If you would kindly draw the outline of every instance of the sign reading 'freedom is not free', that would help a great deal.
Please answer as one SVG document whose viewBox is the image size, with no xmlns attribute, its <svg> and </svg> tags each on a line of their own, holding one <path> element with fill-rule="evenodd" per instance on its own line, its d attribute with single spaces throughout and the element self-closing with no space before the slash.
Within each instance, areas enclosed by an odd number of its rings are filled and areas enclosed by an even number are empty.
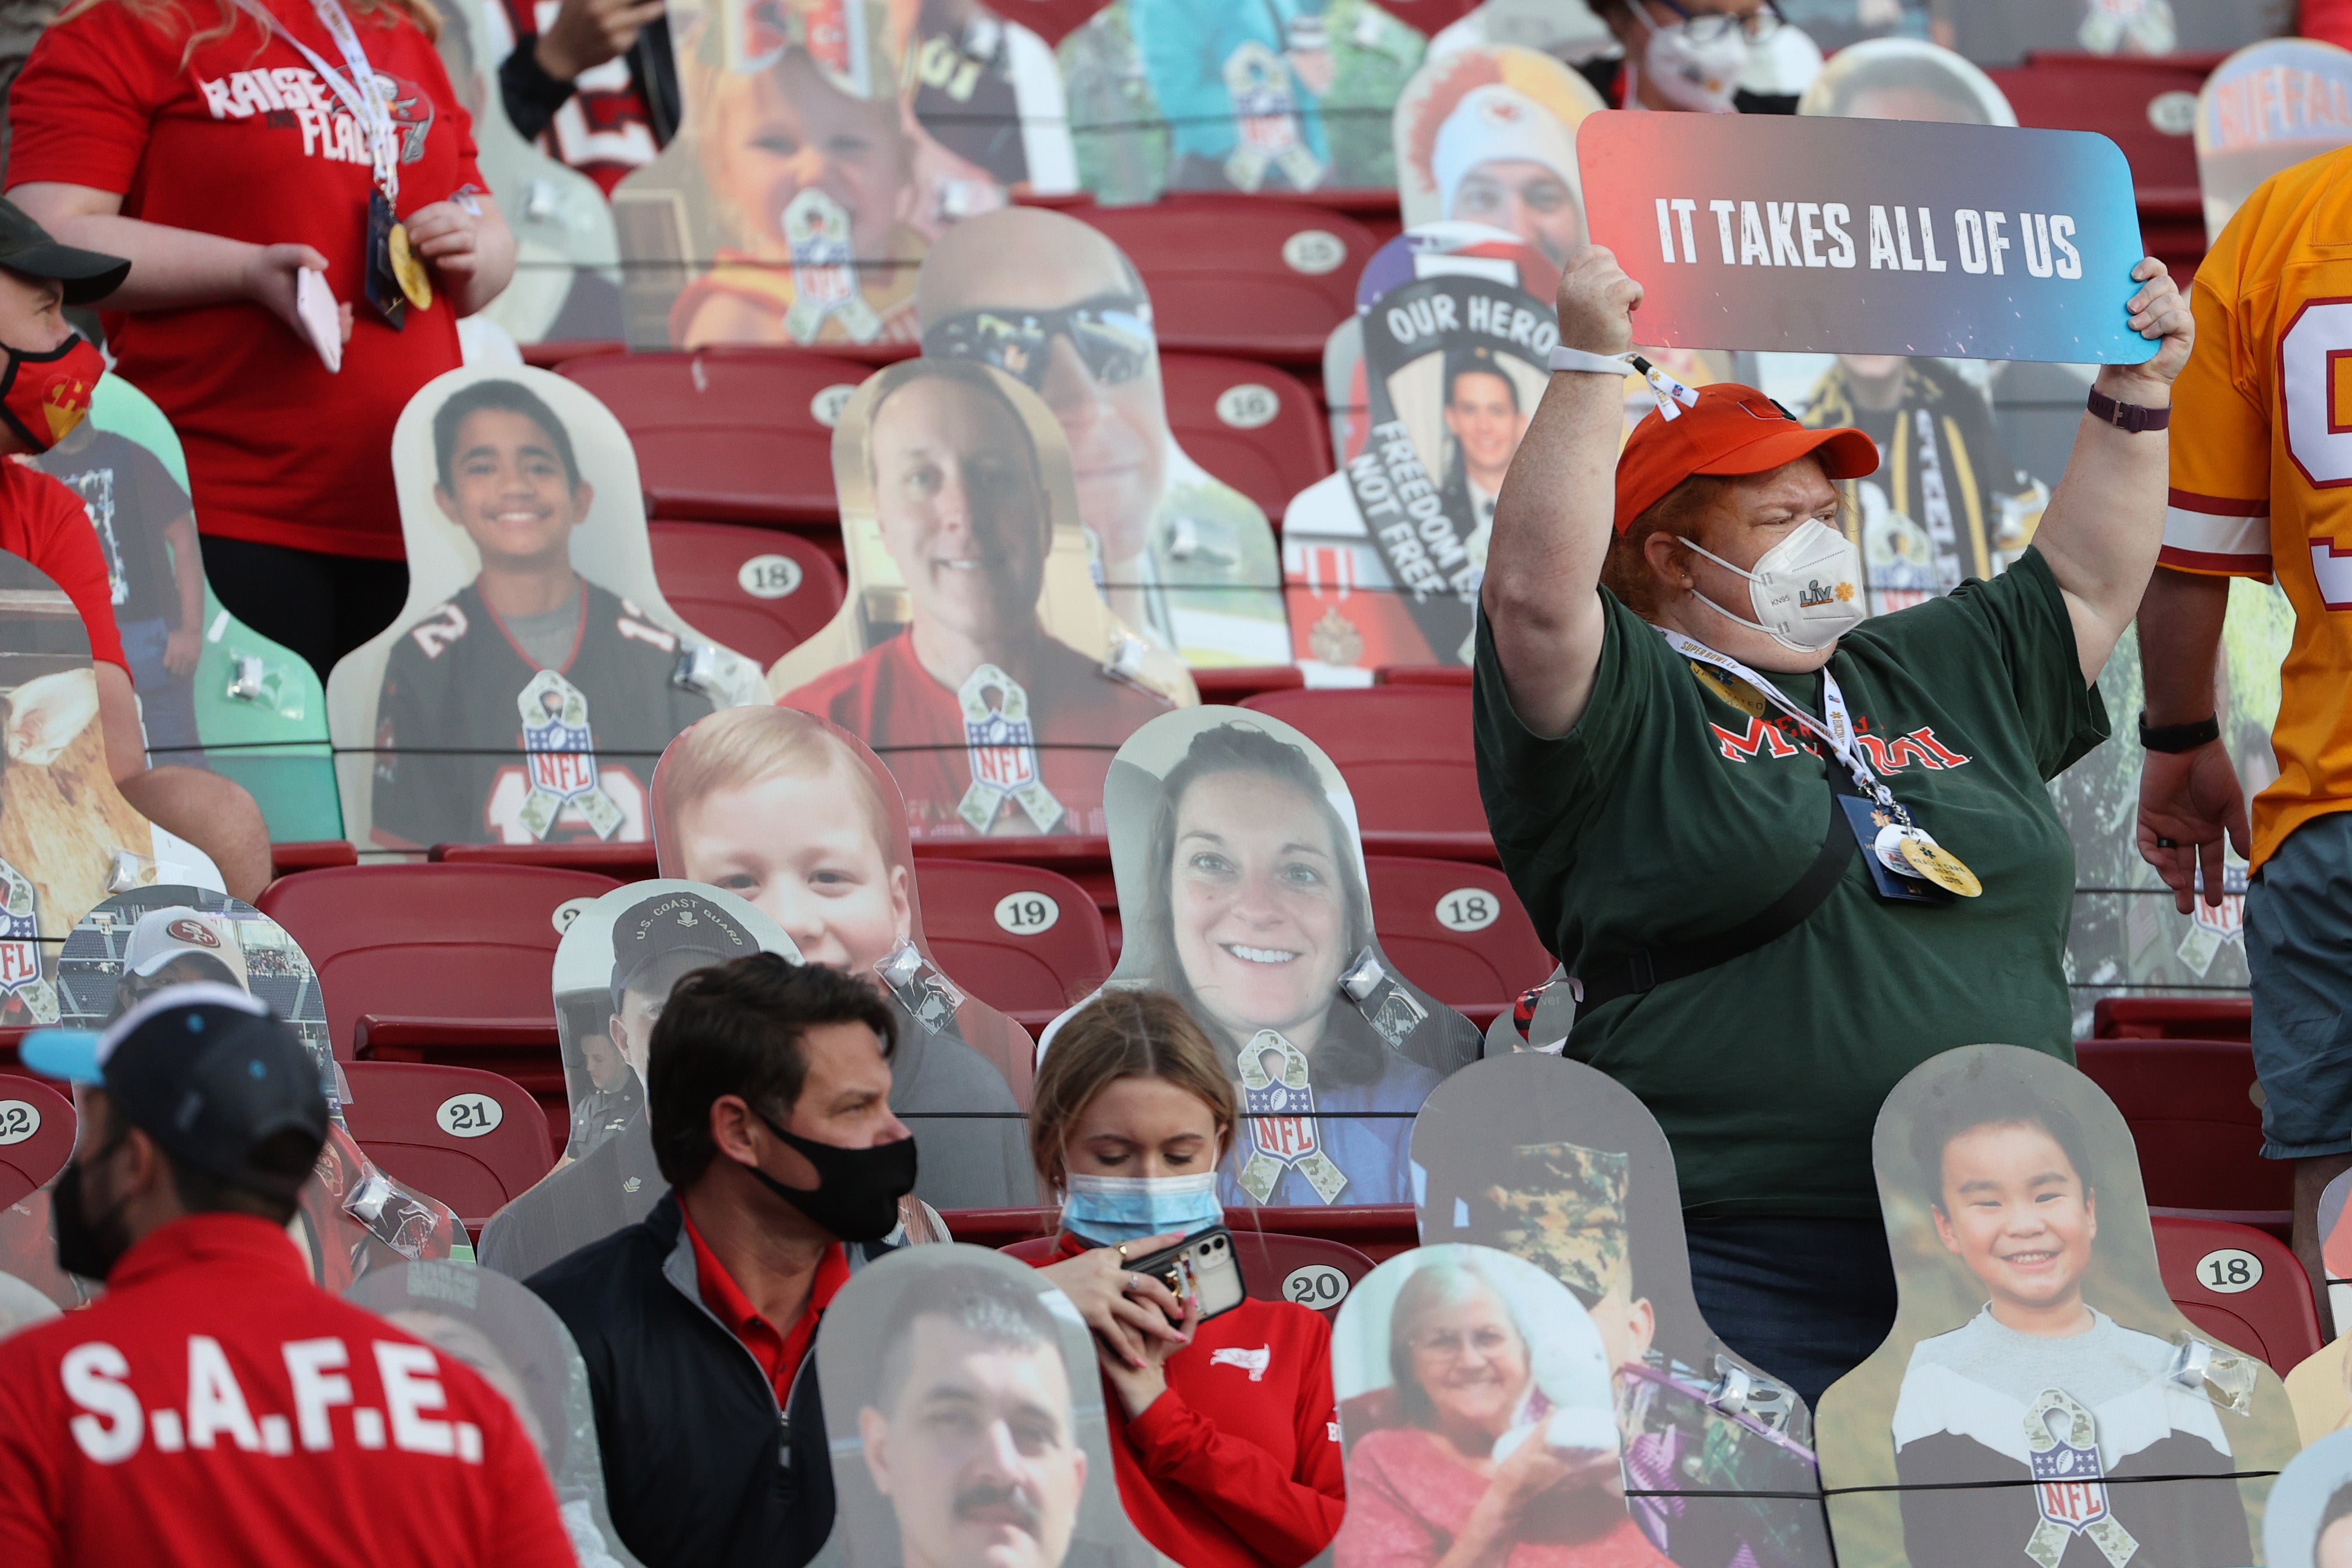
<svg viewBox="0 0 2352 1568">
<path fill-rule="evenodd" d="M 2143 255 L 2128 165 L 2113 142 L 2095 133 L 1904 121 L 1609 111 L 1588 117 L 1578 132 L 1591 232 L 1645 289 L 1635 333 L 1642 342 L 1689 348 L 1906 354 L 2080 363 L 2141 363 L 2157 348 L 2129 328 L 2126 305 L 2137 288 L 2129 272 Z"/>
</svg>

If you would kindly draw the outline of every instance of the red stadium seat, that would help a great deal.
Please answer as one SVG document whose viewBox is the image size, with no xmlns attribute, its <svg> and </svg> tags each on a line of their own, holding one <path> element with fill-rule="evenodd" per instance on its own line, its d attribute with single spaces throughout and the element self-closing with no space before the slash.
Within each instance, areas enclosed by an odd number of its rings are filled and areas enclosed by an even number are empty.
<svg viewBox="0 0 2352 1568">
<path fill-rule="evenodd" d="M 344 1068 L 352 1096 L 345 1105 L 346 1124 L 373 1159 L 390 1174 L 454 1208 L 470 1234 L 477 1236 L 491 1215 L 551 1170 L 559 1144 L 551 1142 L 549 1122 L 538 1102 L 517 1085 L 497 1074 L 453 1066 L 401 1062 L 352 1062 Z M 495 1108 L 496 1121 L 483 1110 Z"/>
<path fill-rule="evenodd" d="M 1254 1300 L 1294 1300 L 1322 1312 L 1328 1320 L 1336 1320 L 1338 1309 L 1354 1285 L 1376 1266 L 1372 1258 L 1340 1242 L 1316 1237 L 1240 1229 L 1232 1232 L 1246 1292 Z M 1050 1257 L 1056 1244 L 1055 1237 L 1034 1237 L 1005 1246 L 1000 1249 L 1021 1261 L 1034 1265 Z"/>
<path fill-rule="evenodd" d="M 2159 1266 L 2168 1295 L 2197 1328 L 2232 1347 L 2260 1358 L 2282 1376 L 2322 1347 L 2323 1338 L 2307 1277 L 2288 1247 L 2266 1232 L 2230 1223 L 2159 1215 L 2153 1221 Z"/>
<path fill-rule="evenodd" d="M 2077 1043 L 2077 1064 L 2120 1110 L 2136 1141 L 2148 1202 L 2154 1208 L 2202 1219 L 2233 1221 L 2285 1235 L 2292 1205 L 2292 1171 L 2289 1162 L 2261 1159 L 2261 1113 L 2248 1094 L 2256 1080 L 2250 1046 L 2239 1042 L 2168 1039 L 2114 1039 Z"/>
<path fill-rule="evenodd" d="M 796 350 L 739 348 L 683 353 L 643 353 L 597 355 L 566 361 L 560 372 L 603 400 L 631 436 L 651 517 L 762 523 L 823 523 L 836 518 L 831 457 L 831 414 L 817 411 L 867 378 L 869 366 Z"/>
<path fill-rule="evenodd" d="M 1471 1017 L 1482 1029 L 1529 987 L 1539 984 L 1556 966 L 1501 870 L 1459 861 L 1371 854 L 1366 860 L 1375 926 L 1382 949 L 1405 974 L 1440 1001 Z"/>
<path fill-rule="evenodd" d="M 1170 423 L 1180 447 L 1216 478 L 1244 492 L 1278 524 L 1290 500 L 1332 470 L 1323 413 L 1317 397 L 1293 375 L 1265 364 L 1208 355 L 1167 353 L 1160 362 Z"/>
<path fill-rule="evenodd" d="M 1353 310 L 1356 281 L 1378 243 L 1370 230 L 1340 212 L 1297 202 L 1255 196 L 1171 195 L 1150 205 L 1073 208 L 1071 213 L 1109 236 L 1136 265 L 1150 292 L 1161 349 L 1265 359 L 1287 364 L 1319 365 L 1326 336 Z"/>
<path fill-rule="evenodd" d="M 2140 203 L 2159 207 L 2198 205 L 2200 185 L 2192 134 L 2158 130 L 2148 112 L 2152 102 L 2165 92 L 2196 93 L 2214 63 L 2210 58 L 2109 56 L 2036 51 L 2019 68 L 1993 69 L 1988 73 L 2008 97 L 2022 126 L 2095 132 L 2112 139 L 2126 154 Z"/>
<path fill-rule="evenodd" d="M 1495 854 L 1477 787 L 1471 736 L 1471 691 L 1464 687 L 1399 685 L 1349 690 L 1309 689 L 1272 692 L 1248 699 L 1241 705 L 1293 725 L 1323 749 L 1346 778 L 1354 800 L 1367 852 L 1493 860 Z"/>
<path fill-rule="evenodd" d="M 695 628 L 766 668 L 824 625 L 840 606 L 845 592 L 841 573 L 821 549 L 793 535 L 737 524 L 657 520 L 648 527 L 657 580 L 671 607 Z"/>
<path fill-rule="evenodd" d="M 918 857 L 915 864 L 926 935 L 937 961 L 951 979 L 990 1005 L 1015 1018 L 1034 1034 L 1077 998 L 1090 993 L 1110 972 L 1112 962 L 1100 909 L 1086 889 L 1060 873 L 1017 864 Z M 1037 902 L 1050 902 L 1054 918 L 1036 930 L 1041 916 Z M 1013 924 L 998 919 L 1003 909 Z"/>
<path fill-rule="evenodd" d="M 2092 1036 L 2096 1038 L 2170 1038 L 2250 1041 L 2251 1003 L 2248 997 L 2104 997 L 2095 1002 Z"/>
<path fill-rule="evenodd" d="M 46 1083 L 14 1072 L 0 1075 L 0 1210 L 14 1205 L 52 1181 L 69 1163 L 76 1137 L 77 1117 L 72 1100 Z"/>
</svg>

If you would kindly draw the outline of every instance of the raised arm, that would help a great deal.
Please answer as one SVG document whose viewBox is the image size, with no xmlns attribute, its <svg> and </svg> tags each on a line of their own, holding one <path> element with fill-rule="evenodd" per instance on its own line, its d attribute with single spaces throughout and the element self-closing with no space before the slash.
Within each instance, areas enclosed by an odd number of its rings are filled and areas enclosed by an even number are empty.
<svg viewBox="0 0 2352 1568">
<path fill-rule="evenodd" d="M 2084 414 L 2067 466 L 2033 539 L 2065 597 L 2075 636 L 2079 664 L 2086 681 L 2094 682 L 2139 606 L 2162 545 L 2168 482 L 2169 450 L 2166 432 L 2129 433 Z M 2144 285 L 2129 301 L 2130 325 L 2145 338 L 2161 341 L 2158 354 L 2143 365 L 2103 367 L 2095 389 L 2120 402 L 2158 409 L 2170 406 L 2172 383 L 2187 362 L 2194 335 L 2193 317 L 2161 261 L 2147 257 L 2131 274 Z"/>
<path fill-rule="evenodd" d="M 1615 510 L 1614 470 L 1623 420 L 1623 383 L 1618 376 L 1587 372 L 1555 372 L 1513 459 L 1497 499 L 1481 597 L 1512 706 L 1525 725 L 1539 735 L 1559 736 L 1574 725 L 1589 700 L 1602 645 L 1604 622 L 1597 590 Z M 1631 312 L 1641 303 L 1643 288 L 1624 274 L 1607 247 L 1588 246 L 1561 278 L 1557 304 L 1562 346 L 1605 355 L 1622 354 L 1632 347 Z"/>
</svg>

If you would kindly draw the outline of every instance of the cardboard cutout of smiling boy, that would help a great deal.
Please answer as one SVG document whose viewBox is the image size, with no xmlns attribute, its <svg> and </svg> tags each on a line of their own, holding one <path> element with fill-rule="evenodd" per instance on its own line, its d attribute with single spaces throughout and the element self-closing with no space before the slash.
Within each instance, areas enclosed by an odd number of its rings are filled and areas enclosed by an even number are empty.
<svg viewBox="0 0 2352 1568">
<path fill-rule="evenodd" d="M 1226 1058 L 1244 1106 L 1219 1187 L 1226 1206 L 1410 1203 L 1410 1118 L 1445 1075 L 1476 1058 L 1482 1043 L 1475 1027 L 1402 977 L 1377 943 L 1353 803 L 1337 769 L 1311 741 L 1274 718 L 1243 710 L 1210 706 L 1165 715 L 1134 734 L 1111 765 L 1106 797 L 1124 942 L 1108 986 L 1149 985 L 1170 991 L 1186 1005 Z"/>
<path fill-rule="evenodd" d="M 1891 1092 L 1876 1123 L 1873 1156 L 1901 1296 L 1895 1326 L 1882 1347 L 1822 1396 L 1817 1430 L 1839 1561 L 1848 1568 L 1979 1568 L 2005 1563 L 2055 1568 L 2241 1568 L 2250 1562 L 2270 1480 L 2298 1447 L 2293 1412 L 2277 1377 L 2259 1362 L 2203 1338 L 2168 1300 L 2160 1277 L 2133 1142 L 2119 1113 L 2091 1081 L 2052 1056 L 1995 1044 L 1947 1051 L 1913 1070 Z"/>
<path fill-rule="evenodd" d="M 416 850 L 442 843 L 646 842 L 646 789 L 662 748 L 698 717 L 762 695 L 756 665 L 700 635 L 669 609 L 656 582 L 636 468 L 625 431 L 592 394 L 547 371 L 496 366 L 455 370 L 425 385 L 404 411 L 392 440 L 410 581 L 407 602 L 390 627 L 339 661 L 327 692 L 348 833 L 362 846 Z"/>
</svg>

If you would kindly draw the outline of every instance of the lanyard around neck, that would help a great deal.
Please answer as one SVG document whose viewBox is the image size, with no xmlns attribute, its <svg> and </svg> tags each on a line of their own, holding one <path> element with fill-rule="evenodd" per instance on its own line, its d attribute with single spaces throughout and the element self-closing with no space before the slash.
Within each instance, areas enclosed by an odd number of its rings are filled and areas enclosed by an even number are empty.
<svg viewBox="0 0 2352 1568">
<path fill-rule="evenodd" d="M 375 89 L 376 79 L 352 21 L 338 0 L 312 0 L 314 12 L 344 58 L 346 70 L 339 71 L 312 48 L 286 30 L 257 0 L 237 0 L 242 8 L 299 51 L 364 131 L 368 138 L 375 183 L 389 203 L 396 202 L 398 188 L 397 140 L 389 110 Z"/>
</svg>

